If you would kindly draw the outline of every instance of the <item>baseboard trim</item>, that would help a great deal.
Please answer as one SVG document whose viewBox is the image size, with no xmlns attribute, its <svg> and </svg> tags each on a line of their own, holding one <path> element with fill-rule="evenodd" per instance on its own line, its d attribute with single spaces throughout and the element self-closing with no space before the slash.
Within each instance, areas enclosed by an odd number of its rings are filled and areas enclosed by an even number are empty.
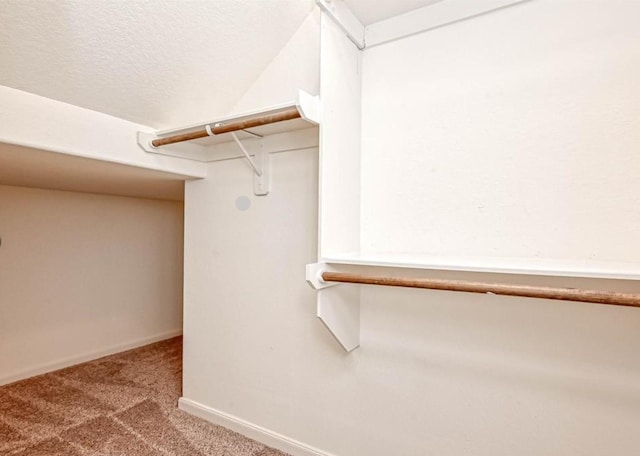
<svg viewBox="0 0 640 456">
<path fill-rule="evenodd" d="M 182 329 L 162 333 L 154 336 L 140 339 L 123 344 L 116 345 L 103 349 L 77 355 L 17 372 L 4 377 L 0 377 L 0 386 L 58 370 L 78 364 L 121 352 L 182 335 Z"/>
<path fill-rule="evenodd" d="M 219 425 L 232 430 L 255 440 L 263 444 L 288 453 L 293 456 L 334 456 L 333 454 L 325 452 L 273 431 L 249 422 L 237 417 L 204 405 L 192 400 L 183 397 L 179 399 L 178 406 L 181 410 L 203 419 L 214 424 Z"/>
</svg>

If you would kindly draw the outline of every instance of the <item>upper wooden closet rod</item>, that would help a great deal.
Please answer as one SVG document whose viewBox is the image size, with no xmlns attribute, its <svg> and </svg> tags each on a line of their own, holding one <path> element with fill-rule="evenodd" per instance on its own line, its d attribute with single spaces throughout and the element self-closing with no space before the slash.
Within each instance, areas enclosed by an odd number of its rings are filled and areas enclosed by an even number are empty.
<svg viewBox="0 0 640 456">
<path fill-rule="evenodd" d="M 464 281 L 414 278 L 375 276 L 338 272 L 323 272 L 322 279 L 326 282 L 336 282 L 393 286 L 478 293 L 490 293 L 502 295 L 585 302 L 623 306 L 640 307 L 640 294 L 633 294 L 605 291 L 601 291 L 582 289 L 541 287 Z"/>
<path fill-rule="evenodd" d="M 292 108 L 285 111 L 225 124 L 221 123 L 214 125 L 208 129 L 205 127 L 204 129 L 188 133 L 180 134 L 152 140 L 151 143 L 154 147 L 158 147 L 175 143 L 208 137 L 212 134 L 215 135 L 237 131 L 269 124 L 283 121 L 296 119 L 302 117 L 297 108 Z"/>
</svg>

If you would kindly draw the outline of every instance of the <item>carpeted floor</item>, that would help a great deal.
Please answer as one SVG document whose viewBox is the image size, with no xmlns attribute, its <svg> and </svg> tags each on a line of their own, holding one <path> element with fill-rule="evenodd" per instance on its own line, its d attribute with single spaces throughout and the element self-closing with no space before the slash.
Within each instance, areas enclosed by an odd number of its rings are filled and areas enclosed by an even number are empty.
<svg viewBox="0 0 640 456">
<path fill-rule="evenodd" d="M 16 383 L 0 387 L 0 455 L 23 456 L 142 456 L 169 455 L 280 456 L 284 454 L 224 428 L 210 424 L 178 410 L 176 404 L 181 393 L 182 349 L 182 338 L 175 338 Z"/>
</svg>

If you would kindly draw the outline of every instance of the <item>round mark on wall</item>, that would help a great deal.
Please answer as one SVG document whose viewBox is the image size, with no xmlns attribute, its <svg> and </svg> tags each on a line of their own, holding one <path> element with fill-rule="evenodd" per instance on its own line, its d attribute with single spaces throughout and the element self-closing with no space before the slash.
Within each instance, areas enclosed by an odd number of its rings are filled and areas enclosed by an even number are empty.
<svg viewBox="0 0 640 456">
<path fill-rule="evenodd" d="M 241 211 L 245 211 L 249 209 L 251 205 L 251 200 L 246 196 L 239 196 L 236 200 L 235 204 L 237 209 Z"/>
</svg>

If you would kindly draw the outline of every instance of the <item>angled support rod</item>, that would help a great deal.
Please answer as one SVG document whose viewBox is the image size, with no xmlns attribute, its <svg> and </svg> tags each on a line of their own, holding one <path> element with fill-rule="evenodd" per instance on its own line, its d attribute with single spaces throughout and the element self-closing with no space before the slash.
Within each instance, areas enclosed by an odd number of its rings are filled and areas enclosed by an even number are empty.
<svg viewBox="0 0 640 456">
<path fill-rule="evenodd" d="M 334 282 L 404 287 L 478 293 L 488 293 L 500 295 L 584 302 L 623 306 L 640 307 L 640 294 L 635 294 L 607 291 L 590 290 L 586 289 L 542 287 L 453 280 L 380 276 L 374 276 L 340 272 L 322 272 L 321 277 L 323 282 Z"/>
<path fill-rule="evenodd" d="M 231 135 L 236 143 L 239 147 L 248 161 L 254 172 L 257 176 L 262 176 L 262 171 L 258 169 L 256 165 L 243 145 L 237 136 L 233 131 Z"/>
<path fill-rule="evenodd" d="M 301 118 L 301 115 L 297 108 L 294 108 L 276 113 L 225 124 L 221 122 L 209 128 L 211 135 L 206 128 L 192 132 L 170 136 L 163 138 L 158 138 L 151 141 L 152 147 L 159 147 L 180 142 L 188 141 L 208 137 L 206 136 L 216 135 L 238 131 L 274 123 Z"/>
</svg>

